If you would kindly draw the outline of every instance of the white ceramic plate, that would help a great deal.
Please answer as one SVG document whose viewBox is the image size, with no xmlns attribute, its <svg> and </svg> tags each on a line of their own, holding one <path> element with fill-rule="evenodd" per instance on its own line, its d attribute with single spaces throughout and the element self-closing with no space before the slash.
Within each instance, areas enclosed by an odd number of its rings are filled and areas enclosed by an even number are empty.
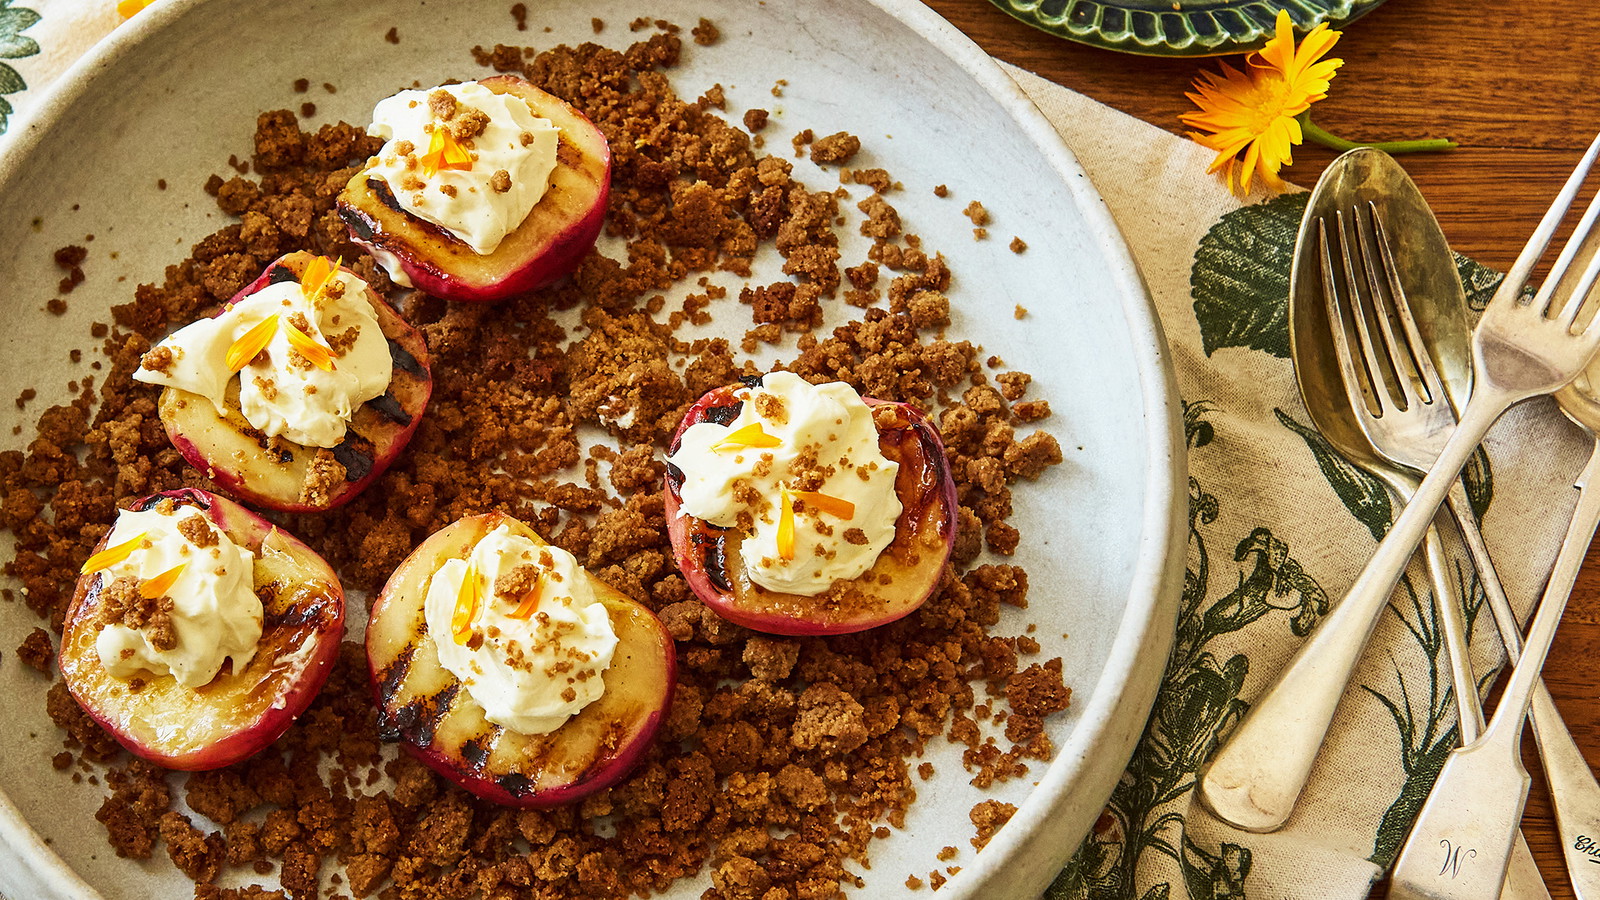
<svg viewBox="0 0 1600 900">
<path fill-rule="evenodd" d="M 320 121 L 366 122 L 373 102 L 401 87 L 483 75 L 466 51 L 474 44 L 598 41 L 619 47 L 639 38 L 626 24 L 642 14 L 691 26 L 703 15 L 715 20 L 724 38 L 708 48 L 685 41 L 684 63 L 670 74 L 679 94 L 691 99 L 718 82 L 726 88 L 731 121 L 752 106 L 772 110 L 768 151 L 788 155 L 788 138 L 803 128 L 859 134 L 866 148 L 853 166 L 885 166 L 906 188 L 890 196 L 910 230 L 947 257 L 954 272 L 952 337 L 969 339 L 1035 377 L 1033 396 L 1048 397 L 1067 461 L 1015 494 L 1024 543 L 1016 558 L 1032 577 L 1031 609 L 1008 612 L 998 632 L 1015 634 L 1035 622 L 1045 658 L 1063 656 L 1074 705 L 1050 724 L 1058 756 L 1024 777 L 982 793 L 968 784 L 956 745 L 935 740 L 928 753 L 939 774 L 921 788 L 904 829 L 875 844 L 864 897 L 903 894 L 906 876 L 960 865 L 941 898 L 1024 897 L 1037 894 L 1076 846 L 1102 807 L 1142 730 L 1167 653 L 1182 569 L 1182 514 L 1187 498 L 1176 395 L 1148 297 L 1109 214 L 1055 132 L 982 51 L 919 4 L 897 0 L 746 4 L 611 0 L 532 3 L 527 31 L 516 31 L 507 0 L 344 2 L 332 0 L 166 0 L 133 19 L 69 72 L 0 162 L 0 312 L 0 397 L 34 385 L 41 395 L 25 415 L 3 403 L 0 436 L 68 397 L 64 383 L 88 370 L 67 364 L 69 348 L 90 348 L 88 325 L 225 221 L 198 186 L 233 153 L 248 156 L 256 111 L 316 102 Z M 42 711 L 42 679 L 9 652 L 36 622 L 19 604 L 0 613 L 0 689 L 9 725 L 0 734 L 0 889 L 12 899 L 188 896 L 188 883 L 162 859 L 142 865 L 113 857 L 93 816 L 103 790 L 71 783 L 48 764 L 61 739 Z M 87 276 L 60 318 L 41 311 L 59 278 L 50 252 L 93 233 Z M 967 811 L 986 796 L 1017 803 L 1021 811 L 981 854 L 973 854 Z M 991 212 L 990 239 L 978 242 L 960 209 L 976 198 Z M 834 188 L 838 178 L 797 160 L 797 173 L 815 188 Z M 667 896 L 697 897 L 706 884 L 689 880 Z M 300 77 L 338 91 L 292 92 Z M 722 308 L 730 330 L 743 315 L 730 299 Z M 864 259 L 864 246 L 845 246 L 844 261 Z M 1028 242 L 1026 254 L 1008 252 L 1012 234 Z M 962 851 L 950 862 L 935 857 L 947 844 Z M 935 198 L 936 184 L 949 184 L 951 198 Z M 609 24 L 594 35 L 592 16 Z"/>
</svg>

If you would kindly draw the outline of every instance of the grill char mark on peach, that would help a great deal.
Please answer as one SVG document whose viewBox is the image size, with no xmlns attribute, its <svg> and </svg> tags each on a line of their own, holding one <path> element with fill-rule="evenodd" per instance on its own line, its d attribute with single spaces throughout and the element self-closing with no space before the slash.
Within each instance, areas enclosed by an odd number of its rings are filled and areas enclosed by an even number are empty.
<svg viewBox="0 0 1600 900">
<path fill-rule="evenodd" d="M 538 538 L 527 526 L 496 512 L 459 521 L 425 540 L 395 572 L 372 609 L 367 632 L 368 658 L 382 739 L 401 742 L 404 749 L 435 770 L 480 797 L 507 805 L 545 807 L 569 803 L 620 780 L 648 746 L 666 713 L 675 679 L 675 650 L 671 638 L 650 612 L 596 579 L 591 580 L 620 640 L 611 667 L 603 674 L 607 692 L 555 731 L 543 736 L 522 735 L 486 721 L 480 707 L 439 662 L 422 608 L 431 574 L 447 559 L 464 557 L 481 538 L 503 522 L 524 535 Z"/>
<path fill-rule="evenodd" d="M 208 473 L 221 487 L 261 506 L 295 512 L 310 512 L 333 508 L 349 500 L 377 478 L 404 448 L 419 423 L 433 391 L 424 338 L 380 298 L 369 292 L 368 297 L 384 335 L 394 369 L 388 391 L 358 409 L 341 443 L 330 449 L 345 471 L 342 487 L 329 491 L 325 501 L 308 501 L 301 496 L 302 473 L 316 450 L 283 440 L 273 440 L 248 424 L 234 402 L 225 418 L 217 418 L 209 400 L 169 387 L 161 393 L 160 413 L 170 439 L 191 466 Z M 228 302 L 227 307 L 271 284 L 297 280 L 312 255 L 304 252 L 283 256 Z"/>
<path fill-rule="evenodd" d="M 183 489 L 144 497 L 130 505 L 134 511 L 147 511 L 166 499 L 201 510 L 214 526 L 256 553 L 254 583 L 263 604 L 263 634 L 254 660 L 239 673 L 226 666 L 202 691 L 181 687 L 169 676 L 154 676 L 137 692 L 105 672 L 96 651 L 98 609 L 106 579 L 103 572 L 81 575 L 66 617 L 59 663 L 70 692 L 87 713 L 131 753 L 171 769 L 196 770 L 219 768 L 247 758 L 273 742 L 312 701 L 332 669 L 344 629 L 343 591 L 331 568 L 304 544 L 237 504 L 197 489 Z M 297 669 L 280 663 L 305 654 Z M 261 552 L 269 540 L 275 552 Z M 110 531 L 96 550 L 105 547 Z"/>
</svg>

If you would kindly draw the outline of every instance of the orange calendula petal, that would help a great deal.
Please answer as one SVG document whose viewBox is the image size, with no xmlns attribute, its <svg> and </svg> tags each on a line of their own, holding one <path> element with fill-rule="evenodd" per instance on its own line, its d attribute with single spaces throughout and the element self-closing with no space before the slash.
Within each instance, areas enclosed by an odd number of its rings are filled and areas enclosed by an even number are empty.
<svg viewBox="0 0 1600 900">
<path fill-rule="evenodd" d="M 793 491 L 791 496 L 804 502 L 808 508 L 813 508 L 843 520 L 848 520 L 853 518 L 855 506 L 852 502 L 836 497 L 818 492 L 808 491 Z"/>
<path fill-rule="evenodd" d="M 461 582 L 451 620 L 451 632 L 457 644 L 465 644 L 471 635 L 472 630 L 471 626 L 477 612 L 479 579 L 475 567 L 469 564 Z"/>
<path fill-rule="evenodd" d="M 188 564 L 182 563 L 144 582 L 141 586 L 141 596 L 147 599 L 154 599 L 165 595 L 176 582 Z"/>
<path fill-rule="evenodd" d="M 267 347 L 278 326 L 278 315 L 273 315 L 249 329 L 230 346 L 225 357 L 225 364 L 230 372 L 238 372 Z"/>
<path fill-rule="evenodd" d="M 432 178 L 441 170 L 458 170 L 469 171 L 472 166 L 472 159 L 469 152 L 458 143 L 449 129 L 441 125 L 435 125 L 431 134 L 428 151 L 420 159 L 426 177 Z"/>
<path fill-rule="evenodd" d="M 712 446 L 713 450 L 744 447 L 769 448 L 781 446 L 781 440 L 766 433 L 758 421 L 742 427 L 730 433 Z"/>
<path fill-rule="evenodd" d="M 780 557 L 785 560 L 793 560 L 795 553 L 795 519 L 791 493 L 784 489 L 781 493 L 781 509 L 776 538 L 777 549 Z"/>
<path fill-rule="evenodd" d="M 330 261 L 325 256 L 318 256 L 306 265 L 300 280 L 303 295 L 314 304 L 324 293 L 328 284 L 333 280 L 342 263 L 342 258 Z"/>
<path fill-rule="evenodd" d="M 101 571 L 127 558 L 145 539 L 147 533 L 141 533 L 133 538 L 95 553 L 86 561 L 80 570 L 80 574 L 89 574 Z"/>
<path fill-rule="evenodd" d="M 517 608 L 509 614 L 509 618 L 523 620 L 530 618 L 537 609 L 540 602 L 545 581 L 542 573 L 536 582 L 535 586 L 527 593 Z"/>
<path fill-rule="evenodd" d="M 284 324 L 289 344 L 312 364 L 325 371 L 332 371 L 334 368 L 332 351 L 287 321 Z"/>
<path fill-rule="evenodd" d="M 445 139 L 444 156 L 444 164 L 442 168 L 447 169 L 470 170 L 473 160 L 468 150 L 455 140 L 453 136 L 447 130 Z"/>
<path fill-rule="evenodd" d="M 443 128 L 435 127 L 432 132 L 428 150 L 419 160 L 424 172 L 425 177 L 431 178 L 436 175 L 443 163 L 443 152 L 445 140 Z"/>
<path fill-rule="evenodd" d="M 116 7 L 118 14 L 125 20 L 130 18 L 150 5 L 154 0 L 118 0 Z"/>
</svg>

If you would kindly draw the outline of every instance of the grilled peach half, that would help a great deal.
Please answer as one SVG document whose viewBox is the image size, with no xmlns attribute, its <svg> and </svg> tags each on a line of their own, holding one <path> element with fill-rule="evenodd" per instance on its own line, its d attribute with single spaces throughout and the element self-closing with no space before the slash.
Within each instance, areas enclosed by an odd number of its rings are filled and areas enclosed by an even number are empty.
<svg viewBox="0 0 1600 900">
<path fill-rule="evenodd" d="M 523 734 L 492 723 L 454 675 L 440 664 L 436 647 L 425 623 L 424 604 L 432 574 L 449 559 L 467 558 L 478 541 L 504 523 L 515 533 L 544 544 L 531 527 L 500 512 L 461 519 L 429 537 L 393 572 L 371 612 L 365 640 L 382 738 L 402 742 L 403 749 L 469 792 L 496 803 L 524 807 L 546 807 L 567 804 L 620 781 L 649 746 L 668 709 L 675 681 L 675 648 L 669 634 L 650 611 L 591 575 L 591 583 L 619 640 L 610 665 L 603 673 L 604 693 L 554 731 L 539 735 Z"/>
<path fill-rule="evenodd" d="M 762 632 L 799 636 L 853 633 L 900 619 L 917 609 L 937 590 L 955 540 L 958 517 L 955 487 L 938 431 L 921 411 L 907 404 L 864 397 L 873 412 L 881 454 L 900 465 L 894 488 L 903 508 L 895 524 L 896 535 L 871 568 L 855 579 L 841 580 L 819 595 L 809 596 L 770 590 L 751 581 L 740 555 L 741 535 L 737 529 L 718 527 L 681 510 L 682 472 L 668 464 L 664 508 L 677 564 L 694 593 L 726 619 Z M 729 424 L 739 415 L 742 402 L 735 393 L 750 384 L 717 387 L 691 406 L 670 444 L 669 454 L 677 452 L 683 432 L 699 421 Z"/>
<path fill-rule="evenodd" d="M 340 581 L 327 563 L 302 542 L 236 503 L 197 489 L 184 489 L 144 497 L 132 507 L 143 511 L 166 499 L 202 510 L 212 525 L 255 554 L 253 585 L 264 606 L 263 632 L 255 656 L 242 671 L 232 671 L 228 663 L 213 680 L 196 689 L 179 684 L 172 676 L 151 674 L 140 683 L 116 679 L 103 668 L 96 646 L 104 572 L 80 577 L 65 620 L 59 663 L 67 687 L 82 708 L 131 753 L 173 770 L 202 770 L 222 767 L 249 757 L 276 740 L 309 705 L 324 684 L 336 660 L 344 630 L 345 605 Z"/>
<path fill-rule="evenodd" d="M 159 401 L 159 415 L 172 443 L 190 465 L 206 473 L 221 489 L 260 506 L 292 512 L 317 512 L 342 505 L 379 477 L 407 444 L 418 425 L 431 396 L 433 382 L 424 337 L 370 288 L 365 296 L 387 341 L 394 367 L 388 391 L 357 408 L 342 441 L 331 449 L 332 457 L 346 470 L 343 481 L 330 490 L 306 491 L 313 460 L 322 448 L 308 447 L 282 438 L 270 439 L 248 423 L 239 408 L 237 379 L 230 384 L 226 400 L 227 413 L 219 416 L 214 405 L 204 397 L 175 387 L 165 387 Z M 298 279 L 314 255 L 300 251 L 280 258 L 230 300 L 229 306 L 273 283 Z"/>
<path fill-rule="evenodd" d="M 550 176 L 548 189 L 526 218 L 490 254 L 481 254 L 451 233 L 402 209 L 385 180 L 358 172 L 339 195 L 338 210 L 354 241 L 370 250 L 392 274 L 400 274 L 414 286 L 437 297 L 466 302 L 492 302 L 547 286 L 574 270 L 594 244 L 602 226 L 610 190 L 611 155 L 606 137 L 578 109 L 515 76 L 500 75 L 477 82 L 495 93 L 511 95 L 526 102 L 536 116 L 552 122 L 559 131 L 557 163 Z"/>
</svg>

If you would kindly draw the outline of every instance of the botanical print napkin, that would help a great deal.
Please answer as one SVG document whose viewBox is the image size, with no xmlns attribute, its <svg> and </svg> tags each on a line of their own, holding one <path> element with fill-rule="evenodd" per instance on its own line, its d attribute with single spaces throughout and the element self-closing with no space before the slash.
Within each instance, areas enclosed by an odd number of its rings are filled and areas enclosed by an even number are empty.
<svg viewBox="0 0 1600 900">
<path fill-rule="evenodd" d="M 0 150 L 6 146 L 5 135 L 18 127 L 18 112 L 23 113 L 48 84 L 61 74 L 91 46 L 122 21 L 112 0 L 0 0 Z"/>
<path fill-rule="evenodd" d="M 1057 127 L 1105 198 L 1149 284 L 1176 366 L 1190 453 L 1189 553 L 1176 642 L 1152 719 L 1111 803 L 1046 896 L 1051 900 L 1166 900 L 1170 898 L 1363 898 L 1372 880 L 1391 862 L 1428 787 L 1457 737 L 1446 662 L 1426 580 L 1414 569 L 1397 592 L 1335 723 L 1334 733 L 1295 818 L 1277 835 L 1244 834 L 1220 824 L 1193 802 L 1194 774 L 1307 633 L 1350 584 L 1395 512 L 1380 484 L 1344 463 L 1312 429 L 1294 386 L 1286 330 L 1287 273 L 1304 194 L 1241 203 L 1204 171 L 1211 152 L 1020 70 L 1007 69 Z M 1552 561 L 1587 443 L 1547 402 L 1516 410 L 1490 437 L 1489 457 L 1506 464 L 1474 467 L 1470 486 L 1509 593 L 1524 612 Z M 0 0 L 0 153 L 43 88 L 121 20 L 111 0 Z M 1457 567 L 1485 675 L 1499 659 L 1475 577 L 1463 556 Z M 1463 259 L 1459 262 L 1470 296 L 1481 307 L 1497 276 Z"/>
<path fill-rule="evenodd" d="M 1153 714 L 1133 759 L 1093 831 L 1047 893 L 1048 900 L 1165 900 L 1169 898 L 1364 898 L 1373 880 L 1391 863 L 1444 758 L 1459 743 L 1448 666 L 1425 572 L 1415 565 L 1396 592 L 1344 700 L 1310 785 L 1285 830 L 1265 836 L 1236 831 L 1210 816 L 1194 799 L 1195 774 L 1321 617 L 1347 590 L 1396 512 L 1380 483 L 1344 462 L 1314 430 L 1296 389 L 1288 352 L 1286 305 L 1293 247 L 1306 194 L 1239 201 L 1205 171 L 1211 152 L 1018 69 L 1007 69 L 1057 127 L 1102 194 L 1126 238 L 1151 290 L 1176 369 L 1190 451 L 1188 560 L 1175 644 Z M 1542 400 L 1514 410 L 1491 434 L 1487 455 L 1468 471 L 1468 486 L 1503 581 L 1520 614 L 1525 614 L 1548 571 L 1575 498 L 1571 485 L 1591 444 Z M 1466 598 L 1479 676 L 1485 679 L 1503 660 L 1475 573 L 1459 548 L 1455 561 L 1459 594 Z M 1470 305 L 1481 310 L 1500 276 L 1458 257 Z"/>
</svg>

